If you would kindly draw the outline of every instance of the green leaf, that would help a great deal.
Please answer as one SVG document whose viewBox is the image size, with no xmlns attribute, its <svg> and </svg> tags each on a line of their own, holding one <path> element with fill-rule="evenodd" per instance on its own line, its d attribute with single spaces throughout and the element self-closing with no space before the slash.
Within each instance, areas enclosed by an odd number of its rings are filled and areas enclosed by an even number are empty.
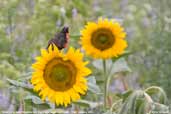
<svg viewBox="0 0 171 114">
<path fill-rule="evenodd" d="M 159 103 L 154 102 L 153 104 L 153 108 L 152 109 L 151 114 L 157 113 L 158 114 L 169 114 L 169 106 L 164 105 Z"/>
<path fill-rule="evenodd" d="M 121 58 L 129 56 L 129 55 L 133 53 L 128 51 L 118 57 L 117 58 L 115 57 L 112 58 L 113 63 L 114 62 Z"/>
<path fill-rule="evenodd" d="M 106 85 L 107 91 L 110 85 L 110 83 L 114 74 L 116 73 L 123 72 L 127 72 L 127 71 L 131 72 L 131 70 L 127 64 L 127 63 L 124 58 L 121 58 L 119 59 L 115 62 L 113 64 L 111 60 L 109 60 L 105 63 L 108 63 L 106 65 L 108 73 L 107 81 Z"/>
<path fill-rule="evenodd" d="M 33 90 L 33 86 L 31 84 L 27 84 L 23 82 L 20 82 L 15 80 L 7 79 L 8 82 L 12 85 L 16 87 L 20 87 L 29 92 L 36 96 L 39 96 L 38 93 Z"/>
<path fill-rule="evenodd" d="M 23 82 L 20 82 L 15 80 L 7 79 L 8 82 L 12 85 L 19 87 L 27 88 L 32 89 L 34 87 L 30 84 L 27 84 Z"/>
<path fill-rule="evenodd" d="M 100 94 L 101 91 L 99 87 L 96 83 L 96 80 L 94 76 L 91 76 L 87 78 L 88 84 L 87 82 L 88 88 L 88 90 L 94 93 L 99 94 Z"/>
<path fill-rule="evenodd" d="M 144 91 L 150 96 L 152 96 L 150 97 L 154 100 L 152 101 L 158 102 L 158 103 L 167 105 L 168 99 L 166 95 L 166 94 L 162 88 L 155 86 L 153 86 L 148 88 Z"/>
<path fill-rule="evenodd" d="M 116 94 L 116 95 L 121 98 L 123 99 L 123 103 L 133 92 L 133 90 L 127 90 L 126 92 L 119 94 L 120 93 Z"/>
<path fill-rule="evenodd" d="M 28 100 L 30 100 L 28 99 L 33 100 L 31 101 L 35 104 L 44 104 L 44 102 L 38 97 L 33 95 L 29 95 L 27 96 L 23 99 Z"/>
<path fill-rule="evenodd" d="M 30 80 L 32 76 L 32 72 L 29 72 L 25 73 L 21 74 L 21 76 L 16 80 L 21 81 L 26 81 Z"/>
<path fill-rule="evenodd" d="M 36 105 L 44 106 L 48 108 L 55 109 L 55 104 L 50 102 L 47 100 L 45 101 L 47 102 L 42 101 L 39 96 L 31 95 L 29 95 L 25 97 L 24 100 L 26 101 L 30 101 Z"/>
<path fill-rule="evenodd" d="M 123 101 L 125 101 L 133 92 L 133 90 L 129 90 L 125 92 L 124 92 L 122 96 L 123 96 Z"/>
<path fill-rule="evenodd" d="M 86 108 L 91 106 L 87 103 L 76 101 L 78 102 L 73 102 L 73 103 L 82 107 L 86 107 Z"/>
<path fill-rule="evenodd" d="M 148 96 L 145 92 L 141 90 L 137 90 L 137 91 L 132 92 L 131 96 L 130 94 L 129 96 L 124 102 L 124 103 L 119 113 L 120 114 L 147 114 L 150 110 L 152 105 L 152 101 L 150 97 L 151 96 Z"/>
<path fill-rule="evenodd" d="M 89 101 L 85 100 L 77 100 L 79 101 L 75 102 L 74 103 L 79 105 L 88 107 L 93 108 L 95 108 L 101 105 L 102 105 L 102 103 Z"/>
</svg>

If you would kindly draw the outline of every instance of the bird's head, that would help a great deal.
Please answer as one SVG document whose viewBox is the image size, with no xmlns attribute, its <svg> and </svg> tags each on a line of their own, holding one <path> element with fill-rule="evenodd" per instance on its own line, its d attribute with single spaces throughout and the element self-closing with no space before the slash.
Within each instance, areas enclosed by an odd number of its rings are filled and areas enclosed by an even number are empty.
<svg viewBox="0 0 171 114">
<path fill-rule="evenodd" d="M 69 27 L 65 26 L 64 26 L 61 32 L 64 33 L 69 33 Z"/>
<path fill-rule="evenodd" d="M 65 35 L 65 37 L 64 37 L 66 41 L 64 45 L 64 47 L 67 47 L 70 36 L 69 38 L 69 27 L 66 26 L 65 25 L 61 31 L 61 33 L 64 33 Z"/>
</svg>

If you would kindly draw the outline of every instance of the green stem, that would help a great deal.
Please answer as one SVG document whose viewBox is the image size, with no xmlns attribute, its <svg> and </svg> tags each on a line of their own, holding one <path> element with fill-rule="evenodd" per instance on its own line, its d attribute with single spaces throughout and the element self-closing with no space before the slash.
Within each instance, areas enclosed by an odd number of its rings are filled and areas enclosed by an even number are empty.
<svg viewBox="0 0 171 114">
<path fill-rule="evenodd" d="M 104 106 L 106 109 L 107 105 L 107 81 L 106 68 L 106 60 L 103 60 L 103 64 L 104 76 L 105 81 L 104 79 L 105 82 L 104 85 Z"/>
<path fill-rule="evenodd" d="M 104 75 L 106 75 L 106 60 L 103 59 L 103 63 Z"/>
</svg>

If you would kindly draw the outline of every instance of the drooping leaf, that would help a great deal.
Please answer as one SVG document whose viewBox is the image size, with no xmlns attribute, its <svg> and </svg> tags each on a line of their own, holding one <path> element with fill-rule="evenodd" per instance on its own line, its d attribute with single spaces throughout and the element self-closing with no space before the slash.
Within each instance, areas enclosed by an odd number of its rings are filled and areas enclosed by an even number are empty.
<svg viewBox="0 0 171 114">
<path fill-rule="evenodd" d="M 120 114 L 146 114 L 150 111 L 152 102 L 151 99 L 150 101 L 148 97 L 150 97 L 146 95 L 144 91 L 140 90 L 136 90 L 138 91 L 135 91 L 125 100 L 121 109 L 119 113 Z"/>
<path fill-rule="evenodd" d="M 158 103 L 167 105 L 168 99 L 166 95 L 166 94 L 162 88 L 155 86 L 153 86 L 148 88 L 144 91 L 149 95 L 149 97 L 150 95 L 153 100 L 154 101 Z"/>
</svg>

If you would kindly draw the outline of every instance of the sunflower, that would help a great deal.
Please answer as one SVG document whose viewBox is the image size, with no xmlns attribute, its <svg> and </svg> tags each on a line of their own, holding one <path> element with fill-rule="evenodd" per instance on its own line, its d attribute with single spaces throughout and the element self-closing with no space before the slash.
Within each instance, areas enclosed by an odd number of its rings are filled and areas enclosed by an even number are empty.
<svg viewBox="0 0 171 114">
<path fill-rule="evenodd" d="M 99 58 L 106 59 L 113 57 L 117 57 L 117 56 L 122 54 L 127 46 L 127 43 L 124 38 L 125 38 L 126 34 L 123 30 L 123 29 L 118 22 L 112 20 L 104 19 L 100 18 L 97 23 L 92 22 L 88 22 L 88 23 L 85 27 L 81 32 L 82 37 L 81 38 L 81 43 L 83 47 L 83 48 L 86 52 L 86 54 L 91 56 L 95 58 Z"/>
<path fill-rule="evenodd" d="M 50 102 L 56 103 L 57 106 L 62 105 L 66 106 L 72 102 L 70 101 L 76 101 L 80 99 L 80 94 L 84 95 L 86 93 L 87 89 L 87 85 L 85 77 L 89 75 L 92 71 L 85 66 L 86 65 L 88 64 L 87 60 L 85 63 L 83 60 L 83 55 L 78 48 L 76 51 L 73 47 L 69 48 L 68 52 L 64 54 L 61 50 L 60 52 L 57 47 L 53 44 L 49 46 L 48 50 L 42 49 L 41 52 L 41 56 L 36 58 L 37 61 L 32 65 L 34 72 L 33 71 L 31 82 L 34 87 L 35 91 L 39 92 L 39 97 L 40 95 L 43 101 L 47 98 Z"/>
</svg>

